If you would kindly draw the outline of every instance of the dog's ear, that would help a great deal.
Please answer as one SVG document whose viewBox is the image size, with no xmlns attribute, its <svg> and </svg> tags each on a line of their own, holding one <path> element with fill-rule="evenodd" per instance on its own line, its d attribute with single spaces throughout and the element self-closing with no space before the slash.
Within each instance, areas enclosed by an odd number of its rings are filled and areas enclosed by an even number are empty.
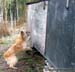
<svg viewBox="0 0 75 72">
<path fill-rule="evenodd" d="M 23 30 L 22 32 L 21 30 L 21 36 L 25 35 L 24 34 Z"/>
<path fill-rule="evenodd" d="M 26 33 L 23 32 L 25 31 L 21 31 L 21 36 L 24 41 L 26 38 Z"/>
</svg>

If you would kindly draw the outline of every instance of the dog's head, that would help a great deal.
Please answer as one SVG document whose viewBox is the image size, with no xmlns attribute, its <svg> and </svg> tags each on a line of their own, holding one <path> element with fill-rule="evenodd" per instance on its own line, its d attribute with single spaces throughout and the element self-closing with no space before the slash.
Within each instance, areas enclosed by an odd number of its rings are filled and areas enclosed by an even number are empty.
<svg viewBox="0 0 75 72">
<path fill-rule="evenodd" d="M 30 32 L 29 31 L 23 32 L 25 31 L 21 31 L 20 33 L 23 40 L 27 40 L 25 39 L 30 36 Z"/>
</svg>

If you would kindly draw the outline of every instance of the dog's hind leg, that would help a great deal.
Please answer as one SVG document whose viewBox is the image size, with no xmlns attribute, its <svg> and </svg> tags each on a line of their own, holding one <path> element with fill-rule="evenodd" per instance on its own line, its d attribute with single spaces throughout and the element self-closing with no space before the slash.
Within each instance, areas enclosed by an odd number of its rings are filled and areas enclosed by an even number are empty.
<svg viewBox="0 0 75 72">
<path fill-rule="evenodd" d="M 18 69 L 18 68 L 12 65 L 8 66 L 13 69 Z"/>
<path fill-rule="evenodd" d="M 17 67 L 15 67 L 15 66 L 17 62 L 18 61 L 16 56 L 15 55 L 11 57 L 10 58 L 7 62 L 7 64 L 8 64 L 10 68 L 15 69 L 17 69 Z"/>
</svg>

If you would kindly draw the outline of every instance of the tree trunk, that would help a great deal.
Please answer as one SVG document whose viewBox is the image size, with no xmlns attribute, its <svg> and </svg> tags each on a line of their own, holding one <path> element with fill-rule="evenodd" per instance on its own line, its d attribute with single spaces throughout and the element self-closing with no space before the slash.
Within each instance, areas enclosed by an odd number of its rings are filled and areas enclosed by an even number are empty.
<svg viewBox="0 0 75 72">
<path fill-rule="evenodd" d="M 3 0 L 3 17 L 5 18 L 3 18 L 6 23 L 7 21 L 7 9 L 6 4 L 6 0 Z"/>
<path fill-rule="evenodd" d="M 10 10 L 10 17 L 11 23 L 10 27 L 11 25 L 11 30 L 13 30 L 13 22 L 14 24 L 13 19 L 13 15 L 11 11 L 11 7 Z"/>
<path fill-rule="evenodd" d="M 25 2 L 24 4 L 24 16 L 25 22 L 27 22 L 28 12 L 28 6 L 26 6 Z"/>
<path fill-rule="evenodd" d="M 16 13 L 17 19 L 19 19 L 19 15 L 18 8 L 18 0 L 16 0 Z"/>
</svg>

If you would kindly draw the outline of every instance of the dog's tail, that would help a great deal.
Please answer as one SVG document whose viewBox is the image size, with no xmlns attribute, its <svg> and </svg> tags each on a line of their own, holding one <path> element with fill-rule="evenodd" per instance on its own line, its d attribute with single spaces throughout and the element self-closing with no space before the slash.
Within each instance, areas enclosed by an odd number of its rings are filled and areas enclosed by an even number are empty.
<svg viewBox="0 0 75 72">
<path fill-rule="evenodd" d="M 11 55 L 11 56 L 5 58 L 5 60 L 9 66 L 10 68 L 14 68 L 14 67 L 18 60 L 16 56 L 15 55 Z"/>
<path fill-rule="evenodd" d="M 5 52 L 3 55 L 4 58 L 6 58 L 10 56 L 10 54 Z"/>
<path fill-rule="evenodd" d="M 9 52 L 11 51 L 6 51 L 3 55 L 4 58 L 6 58 L 12 55 L 13 55 L 13 51 Z"/>
</svg>

